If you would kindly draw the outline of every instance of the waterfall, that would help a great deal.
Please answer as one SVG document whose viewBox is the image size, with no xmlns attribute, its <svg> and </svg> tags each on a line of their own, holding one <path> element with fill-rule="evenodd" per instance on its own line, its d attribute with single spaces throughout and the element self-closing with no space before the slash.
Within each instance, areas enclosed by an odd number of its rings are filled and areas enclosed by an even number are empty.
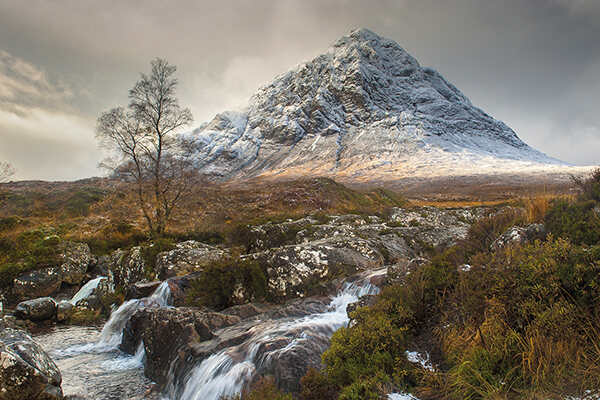
<svg viewBox="0 0 600 400">
<path fill-rule="evenodd" d="M 76 305 L 79 301 L 88 297 L 92 294 L 102 280 L 107 278 L 103 276 L 100 276 L 87 282 L 69 301 L 72 305 Z"/>
<path fill-rule="evenodd" d="M 131 317 L 139 308 L 146 307 L 164 307 L 169 305 L 171 295 L 168 283 L 164 280 L 157 288 L 150 297 L 139 299 L 134 299 L 126 301 L 113 312 L 101 331 L 100 338 L 97 342 L 73 346 L 59 351 L 61 355 L 73 355 L 83 353 L 97 353 L 110 352 L 116 350 L 121 342 L 123 329 Z M 143 346 L 137 350 L 142 352 L 141 355 L 136 352 L 135 358 L 142 359 L 144 355 Z"/>
<path fill-rule="evenodd" d="M 185 379 L 182 388 L 177 388 L 172 381 L 167 388 L 167 398 L 185 400 L 217 400 L 224 396 L 233 396 L 240 393 L 244 386 L 259 368 L 268 365 L 274 357 L 291 350 L 307 341 L 321 339 L 329 339 L 336 330 L 348 323 L 346 308 L 348 304 L 358 301 L 360 296 L 378 293 L 378 288 L 370 283 L 370 277 L 384 272 L 377 271 L 351 283 L 345 283 L 340 291 L 330 302 L 327 311 L 298 318 L 283 318 L 278 320 L 262 321 L 249 329 L 251 336 L 241 344 L 229 347 L 206 358 L 193 368 Z M 284 339 L 288 343 L 284 346 L 265 351 L 269 344 Z"/>
<path fill-rule="evenodd" d="M 101 348 L 112 349 L 117 347 L 121 342 L 123 329 L 131 317 L 139 308 L 146 307 L 163 307 L 168 306 L 171 293 L 167 281 L 163 281 L 157 288 L 150 297 L 139 299 L 134 299 L 126 301 L 116 310 L 112 312 L 109 319 L 102 329 L 101 336 L 97 346 Z"/>
</svg>

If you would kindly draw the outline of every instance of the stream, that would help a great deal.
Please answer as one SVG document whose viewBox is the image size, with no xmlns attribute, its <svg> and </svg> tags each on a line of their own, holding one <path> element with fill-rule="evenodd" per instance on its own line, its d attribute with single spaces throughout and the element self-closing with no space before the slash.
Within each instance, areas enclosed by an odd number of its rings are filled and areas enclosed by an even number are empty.
<svg viewBox="0 0 600 400">
<path fill-rule="evenodd" d="M 250 333 L 243 343 L 226 348 L 197 363 L 186 376 L 171 379 L 161 396 L 161 400 L 218 400 L 224 395 L 229 396 L 238 394 L 258 369 L 269 365 L 273 359 L 287 352 L 295 351 L 297 347 L 315 343 L 326 344 L 334 331 L 347 324 L 346 305 L 357 301 L 360 296 L 378 293 L 378 288 L 370 283 L 370 277 L 384 272 L 376 271 L 364 275 L 361 279 L 345 283 L 340 291 L 331 300 L 327 309 L 322 312 L 305 316 L 257 320 L 250 327 L 246 325 L 224 328 L 219 334 L 227 335 L 243 329 Z M 133 357 L 117 349 L 121 341 L 123 328 L 131 316 L 141 307 L 168 307 L 170 294 L 168 284 L 164 281 L 150 297 L 127 301 L 114 311 L 103 328 L 71 326 L 55 328 L 49 332 L 36 336 L 35 340 L 44 348 L 55 361 L 62 373 L 64 394 L 92 400 L 157 399 L 156 393 L 149 394 L 152 383 L 143 374 L 144 347 L 142 343 Z"/>
</svg>

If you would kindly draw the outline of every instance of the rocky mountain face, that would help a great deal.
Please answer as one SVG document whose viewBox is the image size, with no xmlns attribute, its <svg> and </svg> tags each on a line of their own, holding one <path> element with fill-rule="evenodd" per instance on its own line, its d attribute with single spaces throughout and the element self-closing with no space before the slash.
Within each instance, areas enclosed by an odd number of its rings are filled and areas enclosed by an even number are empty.
<svg viewBox="0 0 600 400">
<path fill-rule="evenodd" d="M 203 173 L 217 180 L 244 179 L 254 177 L 328 176 L 346 182 L 365 182 L 392 181 L 408 177 L 428 177 L 557 170 L 565 169 L 566 165 L 529 147 L 504 123 L 496 120 L 475 106 L 455 87 L 434 70 L 424 67 L 394 41 L 383 38 L 368 30 L 361 28 L 343 37 L 324 54 L 280 76 L 257 92 L 242 112 L 223 112 L 187 136 L 196 144 L 197 162 Z"/>
</svg>

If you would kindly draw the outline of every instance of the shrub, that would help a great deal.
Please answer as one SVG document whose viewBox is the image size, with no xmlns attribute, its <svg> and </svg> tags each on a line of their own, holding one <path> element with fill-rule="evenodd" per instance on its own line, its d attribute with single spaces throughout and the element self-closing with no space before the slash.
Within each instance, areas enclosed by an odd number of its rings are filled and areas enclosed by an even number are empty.
<svg viewBox="0 0 600 400">
<path fill-rule="evenodd" d="M 600 217 L 595 210 L 597 203 L 592 200 L 588 200 L 573 202 L 566 200 L 556 200 L 547 214 L 545 220 L 546 229 L 556 237 L 566 238 L 577 244 L 583 244 L 592 245 L 600 242 Z"/>
<path fill-rule="evenodd" d="M 253 386 L 250 390 L 246 390 L 240 395 L 229 398 L 225 397 L 221 400 L 291 400 L 293 399 L 291 395 L 282 393 L 276 386 L 273 379 L 269 377 L 261 377 Z"/>
<path fill-rule="evenodd" d="M 205 269 L 199 278 L 193 281 L 189 292 L 186 298 L 186 304 L 190 306 L 206 306 L 218 310 L 226 308 L 239 303 L 254 300 L 265 300 L 269 295 L 266 274 L 258 263 L 253 260 L 243 259 L 234 256 L 215 263 Z M 241 288 L 243 293 L 236 292 Z"/>
</svg>

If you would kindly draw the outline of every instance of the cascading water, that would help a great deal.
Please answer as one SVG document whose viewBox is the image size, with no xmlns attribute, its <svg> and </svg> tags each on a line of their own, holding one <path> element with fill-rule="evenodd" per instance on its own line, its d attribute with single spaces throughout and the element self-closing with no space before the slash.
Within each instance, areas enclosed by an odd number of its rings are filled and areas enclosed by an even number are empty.
<svg viewBox="0 0 600 400">
<path fill-rule="evenodd" d="M 377 271 L 356 282 L 344 284 L 343 288 L 331 301 L 327 311 L 298 318 L 283 318 L 278 320 L 262 321 L 249 329 L 250 337 L 241 344 L 229 347 L 206 358 L 191 370 L 181 387 L 171 381 L 165 399 L 192 400 L 217 400 L 224 396 L 232 396 L 240 393 L 244 386 L 253 376 L 255 372 L 267 366 L 277 357 L 309 341 L 328 340 L 335 331 L 348 323 L 346 308 L 348 304 L 358 301 L 360 296 L 378 293 L 378 288 L 370 283 L 370 278 L 383 272 Z M 287 343 L 266 351 L 274 341 Z"/>
<path fill-rule="evenodd" d="M 168 306 L 170 295 L 170 290 L 167 281 L 163 281 L 157 288 L 150 297 L 139 299 L 134 299 L 126 301 L 116 310 L 112 312 L 109 319 L 102 329 L 100 341 L 98 343 L 98 347 L 115 348 L 121 343 L 123 329 L 133 314 L 141 307 L 163 307 Z"/>
<path fill-rule="evenodd" d="M 142 342 L 133 356 L 125 354 L 118 349 L 121 339 L 123 328 L 131 316 L 141 307 L 162 307 L 168 305 L 170 298 L 170 290 L 167 283 L 163 282 L 152 295 L 146 298 L 127 301 L 114 311 L 100 333 L 97 328 L 76 326 L 59 328 L 50 333 L 37 336 L 36 340 L 50 354 L 61 370 L 63 377 L 63 390 L 66 395 L 76 395 L 91 399 L 143 398 L 152 383 L 144 376 L 142 367 L 145 354 Z M 93 283 L 88 282 L 80 291 L 87 291 L 102 279 L 96 278 Z"/>
<path fill-rule="evenodd" d="M 98 286 L 101 281 L 108 278 L 100 276 L 87 282 L 69 301 L 71 304 L 76 305 L 80 300 L 88 298 L 94 291 Z"/>
</svg>

